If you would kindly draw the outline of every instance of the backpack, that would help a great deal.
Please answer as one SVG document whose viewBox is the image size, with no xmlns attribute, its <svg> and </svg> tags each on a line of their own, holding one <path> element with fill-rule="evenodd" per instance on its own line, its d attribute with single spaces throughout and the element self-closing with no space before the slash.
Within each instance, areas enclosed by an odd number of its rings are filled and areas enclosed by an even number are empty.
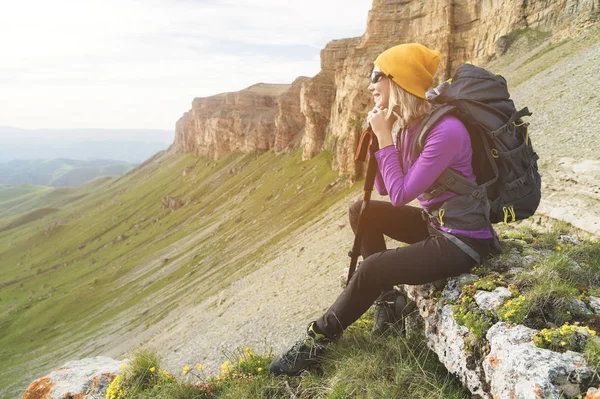
<svg viewBox="0 0 600 399">
<path fill-rule="evenodd" d="M 461 195 L 471 194 L 476 197 L 486 194 L 490 204 L 489 219 L 491 223 L 503 222 L 508 223 L 527 218 L 535 213 L 541 198 L 541 179 L 537 165 L 538 155 L 534 152 L 528 132 L 528 124 L 521 119 L 532 114 L 527 107 L 517 111 L 509 95 L 506 80 L 501 76 L 495 75 L 484 69 L 470 64 L 462 64 L 456 71 L 453 78 L 427 93 L 427 97 L 434 105 L 421 124 L 421 129 L 413 145 L 412 152 L 413 161 L 421 153 L 428 133 L 443 116 L 451 114 L 459 118 L 470 134 L 473 155 L 472 165 L 476 178 L 476 184 L 457 172 L 447 168 L 436 181 L 438 187 L 423 194 L 426 199 L 434 198 L 445 191 L 451 191 Z"/>
</svg>

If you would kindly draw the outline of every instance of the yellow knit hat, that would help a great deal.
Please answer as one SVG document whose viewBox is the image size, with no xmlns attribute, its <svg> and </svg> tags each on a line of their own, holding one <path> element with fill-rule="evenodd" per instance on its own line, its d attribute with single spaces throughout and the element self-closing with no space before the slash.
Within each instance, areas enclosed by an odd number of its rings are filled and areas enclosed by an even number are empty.
<svg viewBox="0 0 600 399">
<path fill-rule="evenodd" d="M 420 44 L 414 43 L 408 43 L 395 46 L 385 51 L 378 56 L 374 63 L 389 77 L 403 89 L 412 94 L 423 99 L 426 99 L 425 93 L 431 86 L 433 82 L 433 77 L 437 71 L 440 61 L 440 52 L 428 48 Z"/>
</svg>

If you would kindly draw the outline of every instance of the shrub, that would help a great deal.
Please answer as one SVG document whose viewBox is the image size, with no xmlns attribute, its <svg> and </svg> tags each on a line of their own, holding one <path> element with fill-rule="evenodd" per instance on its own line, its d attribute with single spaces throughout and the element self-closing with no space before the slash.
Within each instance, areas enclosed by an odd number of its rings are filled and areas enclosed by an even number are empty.
<svg viewBox="0 0 600 399">
<path fill-rule="evenodd" d="M 155 353 L 147 351 L 140 351 L 135 353 L 133 359 L 124 369 L 124 373 L 118 375 L 111 383 L 107 389 L 106 396 L 107 399 L 126 399 L 134 397 L 141 396 L 144 392 L 160 390 L 175 383 L 175 379 L 171 374 L 164 370 L 159 369 L 159 360 Z"/>
<path fill-rule="evenodd" d="M 568 350 L 579 352 L 584 352 L 585 348 L 588 343 L 589 338 L 595 336 L 596 332 L 588 328 L 574 325 L 570 325 L 567 323 L 558 328 L 544 329 L 536 333 L 533 338 L 533 342 L 537 347 L 549 349 L 558 352 L 564 352 Z"/>
<path fill-rule="evenodd" d="M 527 302 L 526 297 L 521 295 L 516 298 L 510 299 L 503 304 L 496 312 L 499 319 L 508 323 L 513 324 L 521 324 L 526 319 L 530 312 L 530 307 Z"/>
<path fill-rule="evenodd" d="M 459 324 L 468 328 L 471 333 L 478 341 L 482 339 L 487 331 L 494 324 L 494 315 L 490 312 L 486 312 L 479 307 L 473 297 L 480 284 L 488 288 L 493 286 L 495 289 L 495 284 L 490 280 L 486 279 L 482 279 L 470 284 L 462 286 L 462 294 L 458 303 L 454 304 L 452 308 L 455 321 Z"/>
</svg>

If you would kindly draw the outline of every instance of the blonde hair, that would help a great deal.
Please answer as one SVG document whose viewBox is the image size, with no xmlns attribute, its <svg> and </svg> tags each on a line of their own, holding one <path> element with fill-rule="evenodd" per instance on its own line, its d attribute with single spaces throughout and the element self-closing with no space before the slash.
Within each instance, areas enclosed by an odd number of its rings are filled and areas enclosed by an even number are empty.
<svg viewBox="0 0 600 399">
<path fill-rule="evenodd" d="M 403 128 L 410 126 L 410 124 L 416 121 L 429 111 L 431 106 L 427 101 L 408 92 L 403 89 L 389 78 L 390 86 L 387 115 L 386 116 L 386 120 L 390 118 L 393 113 L 397 118 L 396 124 Z"/>
</svg>

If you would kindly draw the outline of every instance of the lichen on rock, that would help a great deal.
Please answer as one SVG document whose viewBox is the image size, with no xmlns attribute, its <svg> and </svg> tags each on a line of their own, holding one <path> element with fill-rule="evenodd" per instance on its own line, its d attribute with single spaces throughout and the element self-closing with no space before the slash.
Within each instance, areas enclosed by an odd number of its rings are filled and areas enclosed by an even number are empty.
<svg viewBox="0 0 600 399">
<path fill-rule="evenodd" d="M 68 362 L 41 378 L 32 382 L 23 394 L 22 399 L 61 399 L 68 398 L 89 399 L 104 398 L 109 385 L 116 376 L 122 372 L 122 368 L 126 361 L 120 361 L 105 357 L 100 357 L 89 358 Z"/>
</svg>

